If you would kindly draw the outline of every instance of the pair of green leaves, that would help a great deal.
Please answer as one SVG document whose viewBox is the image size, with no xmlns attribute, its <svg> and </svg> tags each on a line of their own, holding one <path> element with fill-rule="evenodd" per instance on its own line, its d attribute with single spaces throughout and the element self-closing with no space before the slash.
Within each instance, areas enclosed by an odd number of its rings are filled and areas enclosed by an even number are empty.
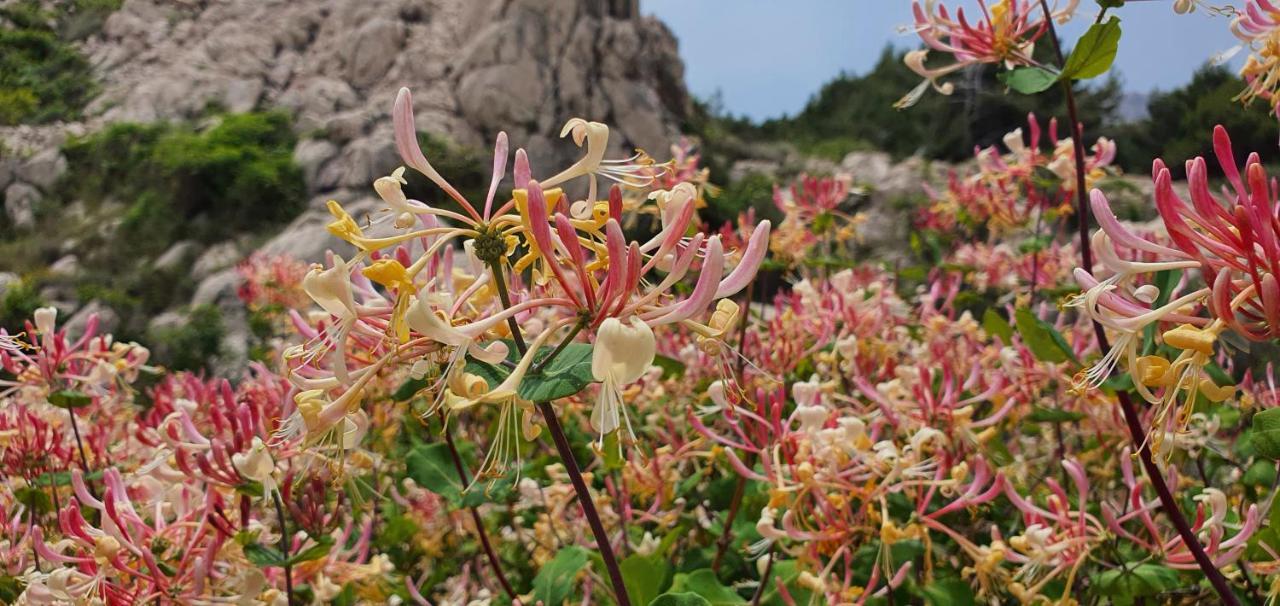
<svg viewBox="0 0 1280 606">
<path fill-rule="evenodd" d="M 518 397 L 533 402 L 545 402 L 574 395 L 580 392 L 594 380 L 591 367 L 594 346 L 587 343 L 570 343 L 555 357 L 547 367 L 534 372 L 528 372 L 521 381 L 517 391 Z M 511 373 L 506 366 L 490 364 L 469 358 L 465 371 L 477 375 L 486 381 L 491 389 L 501 384 Z M 533 360 L 534 370 L 555 348 L 545 345 L 536 352 Z M 514 364 L 519 362 L 517 350 L 511 346 L 509 358 Z"/>
<path fill-rule="evenodd" d="M 582 391 L 589 383 L 594 382 L 591 367 L 593 347 L 590 343 L 569 343 L 545 368 L 537 368 L 538 364 L 555 350 L 550 346 L 541 347 L 535 355 L 532 367 L 521 382 L 516 394 L 521 398 L 533 402 L 543 402 L 574 395 Z M 491 364 L 468 357 L 464 371 L 482 377 L 491 389 L 497 387 L 510 375 L 511 369 L 504 365 Z M 392 395 L 394 401 L 407 401 L 432 384 L 430 378 L 412 379 L 403 382 Z M 512 341 L 506 340 L 509 349 L 508 360 L 512 365 L 519 364 L 519 354 Z"/>
<path fill-rule="evenodd" d="M 315 544 L 287 557 L 279 550 L 273 547 L 261 544 L 256 542 L 256 537 L 246 535 L 238 538 L 243 542 L 243 550 L 246 557 L 249 561 L 259 567 L 277 567 L 294 566 L 304 562 L 320 559 L 326 556 L 332 548 L 334 541 L 330 536 L 313 537 Z"/>
<path fill-rule="evenodd" d="M 1093 24 L 1080 39 L 1068 57 L 1061 72 L 1055 72 L 1042 67 L 1021 67 L 999 74 L 1001 81 L 1014 90 L 1026 94 L 1040 93 L 1058 82 L 1091 79 L 1104 73 L 1111 67 L 1117 53 L 1121 32 L 1119 19 L 1113 16 L 1105 22 Z"/>
</svg>

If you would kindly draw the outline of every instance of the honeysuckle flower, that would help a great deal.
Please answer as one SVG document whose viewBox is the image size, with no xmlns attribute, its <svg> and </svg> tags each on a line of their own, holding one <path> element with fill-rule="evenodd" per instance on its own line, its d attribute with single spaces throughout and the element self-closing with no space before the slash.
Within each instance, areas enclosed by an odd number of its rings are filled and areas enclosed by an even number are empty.
<svg viewBox="0 0 1280 606">
<path fill-rule="evenodd" d="M 655 162 L 642 151 L 638 151 L 633 157 L 620 160 L 608 160 L 604 158 L 608 146 L 609 130 L 607 125 L 578 118 L 572 118 L 565 123 L 560 134 L 562 138 L 571 135 L 575 144 L 585 148 L 583 157 L 566 169 L 542 182 L 543 187 L 550 188 L 579 177 L 588 177 L 588 197 L 570 207 L 574 218 L 585 218 L 594 206 L 598 191 L 598 177 L 604 177 L 630 188 L 645 188 L 655 180 Z"/>
<path fill-rule="evenodd" d="M 1223 190 L 1225 204 L 1212 196 L 1205 160 L 1201 157 L 1188 162 L 1187 176 L 1191 205 L 1186 204 L 1172 187 L 1170 171 L 1157 159 L 1153 171 L 1156 188 L 1156 204 L 1173 244 L 1187 257 L 1196 261 L 1212 291 L 1207 303 L 1211 313 L 1234 331 L 1251 340 L 1260 341 L 1280 337 L 1280 283 L 1275 276 L 1280 269 L 1280 228 L 1275 219 L 1276 193 L 1270 185 L 1258 155 L 1253 153 L 1246 159 L 1243 176 L 1235 162 L 1229 137 L 1224 127 L 1216 126 L 1213 135 L 1215 155 L 1231 187 Z"/>
<path fill-rule="evenodd" d="M 1246 47 L 1251 53 L 1239 73 L 1246 83 L 1246 87 L 1237 98 L 1247 104 L 1258 98 L 1265 99 L 1271 106 L 1273 113 L 1280 112 L 1280 98 L 1276 93 L 1280 86 L 1280 8 L 1271 0 L 1246 0 L 1243 11 L 1237 11 L 1231 26 L 1232 32 L 1243 44 L 1235 50 Z"/>
<path fill-rule="evenodd" d="M 275 489 L 274 473 L 275 469 L 275 463 L 267 446 L 261 438 L 255 436 L 249 451 L 232 455 L 232 461 L 237 471 L 247 479 L 257 482 L 262 485 L 263 489 L 268 492 Z"/>
<path fill-rule="evenodd" d="M 1080 389 L 1096 387 L 1108 378 L 1115 367 L 1122 361 L 1127 369 L 1136 369 L 1137 353 L 1145 327 L 1157 322 L 1172 321 L 1203 325 L 1205 320 L 1184 313 L 1184 307 L 1205 300 L 1209 293 L 1206 288 L 1174 298 L 1151 284 L 1137 285 L 1136 278 L 1164 270 L 1181 270 L 1198 268 L 1199 264 L 1180 251 L 1154 243 L 1135 234 L 1116 219 L 1104 194 L 1095 189 L 1091 194 L 1091 208 L 1101 227 L 1093 236 L 1092 248 L 1097 253 L 1100 265 L 1113 275 L 1100 281 L 1091 274 L 1078 268 L 1075 273 L 1076 280 L 1086 292 L 1069 300 L 1068 306 L 1081 308 L 1090 318 L 1116 333 L 1108 353 L 1076 378 L 1075 387 Z M 1134 251 L 1170 260 L 1149 262 L 1124 260 L 1120 250 Z M 1163 293 L 1169 301 L 1156 309 L 1150 306 Z"/>
<path fill-rule="evenodd" d="M 595 379 L 602 382 L 597 401 L 591 415 L 591 425 L 602 437 L 616 431 L 625 423 L 629 436 L 634 437 L 621 392 L 622 387 L 639 379 L 653 362 L 656 352 L 656 343 L 653 331 L 647 324 L 634 316 L 625 324 L 616 318 L 607 318 L 597 330 L 592 356 L 592 374 Z"/>
<path fill-rule="evenodd" d="M 947 8 L 936 0 L 913 1 L 914 26 L 910 29 L 921 38 L 927 49 L 909 52 L 905 59 L 907 66 L 926 80 L 896 103 L 895 107 L 904 108 L 915 104 L 930 86 L 944 95 L 950 95 L 954 89 L 950 84 L 938 84 L 940 77 L 970 65 L 981 64 L 1002 64 L 1007 67 L 1037 65 L 1032 56 L 1035 42 L 1049 29 L 1044 20 L 1048 16 L 1060 24 L 1072 19 L 1079 0 L 1069 0 L 1060 7 L 1056 1 L 1047 16 L 1043 14 L 1038 3 L 1033 0 L 997 0 L 989 5 L 979 1 L 980 19 L 976 21 L 967 20 L 963 7 L 956 9 L 954 19 Z M 948 54 L 955 62 L 943 68 L 927 69 L 924 64 L 929 49 Z"/>
</svg>

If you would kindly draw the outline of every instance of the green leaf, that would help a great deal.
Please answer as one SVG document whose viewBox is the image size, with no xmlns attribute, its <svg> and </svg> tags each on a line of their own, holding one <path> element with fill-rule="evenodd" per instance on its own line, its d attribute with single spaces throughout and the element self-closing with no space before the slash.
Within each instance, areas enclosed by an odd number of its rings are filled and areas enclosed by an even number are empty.
<svg viewBox="0 0 1280 606">
<path fill-rule="evenodd" d="M 1006 86 L 1020 93 L 1027 94 L 1035 94 L 1048 89 L 1058 80 L 1059 76 L 1053 72 L 1039 67 L 1019 67 L 1012 70 L 1002 72 L 997 76 Z"/>
<path fill-rule="evenodd" d="M 281 552 L 274 548 L 257 543 L 251 543 L 243 546 L 244 554 L 250 562 L 259 567 L 267 567 L 271 566 L 280 567 L 285 565 L 286 559 Z"/>
<path fill-rule="evenodd" d="M 51 393 L 48 397 L 49 403 L 60 408 L 71 409 L 80 408 L 88 406 L 94 401 L 91 396 L 75 390 L 65 389 Z"/>
<path fill-rule="evenodd" d="M 14 491 L 14 496 L 16 500 L 24 505 L 38 514 L 53 510 L 53 503 L 49 495 L 41 489 L 31 486 L 25 486 Z"/>
<path fill-rule="evenodd" d="M 619 566 L 629 596 L 633 604 L 647 604 L 653 601 L 661 592 L 670 574 L 670 566 L 668 562 L 655 556 L 645 556 L 638 554 L 633 554 L 622 560 Z"/>
<path fill-rule="evenodd" d="M 316 540 L 316 544 L 293 555 L 288 558 L 288 564 L 292 565 L 322 558 L 326 556 L 332 548 L 334 541 L 332 537 L 325 535 L 320 537 L 312 537 Z"/>
<path fill-rule="evenodd" d="M 1152 303 L 1152 309 L 1163 307 L 1171 298 L 1173 290 L 1181 280 L 1182 270 L 1161 270 L 1156 273 L 1152 282 L 1159 292 L 1156 298 Z M 1155 352 L 1155 336 L 1158 322 L 1153 322 L 1144 328 L 1144 342 L 1142 350 L 1145 356 Z"/>
<path fill-rule="evenodd" d="M 343 586 L 342 590 L 332 601 L 330 606 L 355 606 L 359 603 L 354 584 L 348 583 Z"/>
<path fill-rule="evenodd" d="M 460 502 L 465 487 L 458 478 L 454 464 L 445 444 L 435 443 L 413 447 L 406 457 L 406 475 L 421 487 L 443 497 L 455 505 Z"/>
<path fill-rule="evenodd" d="M 1116 8 L 1120 8 L 1124 6 L 1125 0 L 1096 0 L 1097 4 L 1103 9 Z"/>
<path fill-rule="evenodd" d="M 1164 592 L 1181 587 L 1183 583 L 1177 571 L 1168 567 L 1152 563 L 1143 563 L 1131 568 L 1114 569 L 1101 572 L 1093 577 L 1093 583 L 1098 589 L 1099 595 L 1112 598 L 1112 602 L 1118 605 L 1132 604 L 1138 598 L 1152 597 Z"/>
<path fill-rule="evenodd" d="M 1061 77 L 1078 80 L 1096 77 L 1106 72 L 1111 66 L 1117 53 L 1121 33 L 1120 20 L 1113 16 L 1106 22 L 1092 25 L 1076 44 L 1066 61 Z"/>
<path fill-rule="evenodd" d="M 72 472 L 65 471 L 63 472 L 48 472 L 41 475 L 34 479 L 32 485 L 43 487 L 51 486 L 66 486 L 71 484 Z M 99 470 L 83 475 L 84 480 L 89 481 L 97 480 L 102 477 L 102 471 Z"/>
<path fill-rule="evenodd" d="M 1001 467 L 1012 464 L 1015 460 L 1006 443 L 1003 436 L 999 437 L 1001 438 L 989 440 L 985 443 L 984 453 L 987 459 L 998 467 Z"/>
<path fill-rule="evenodd" d="M 544 402 L 574 395 L 582 391 L 589 383 L 593 382 L 592 365 L 593 346 L 587 343 L 571 343 L 553 359 L 549 367 L 536 374 L 532 373 L 525 376 L 518 389 L 518 394 L 521 398 L 534 402 Z M 554 348 L 543 347 L 534 358 L 538 362 Z"/>
<path fill-rule="evenodd" d="M 1264 487 L 1270 486 L 1276 476 L 1276 466 L 1272 461 L 1258 460 L 1253 462 L 1241 478 L 1241 484 Z"/>
<path fill-rule="evenodd" d="M 0 576 L 0 602 L 8 604 L 15 603 L 24 590 L 25 586 L 20 578 L 8 575 Z"/>
<path fill-rule="evenodd" d="M 762 597 L 761 603 L 770 606 L 782 606 L 789 603 L 800 604 L 816 603 L 811 590 L 799 584 L 798 579 L 802 571 L 795 560 L 780 560 L 774 565 L 768 589 Z M 779 579 L 792 597 L 792 601 L 784 601 L 777 588 Z"/>
<path fill-rule="evenodd" d="M 988 308 L 983 315 L 982 324 L 984 331 L 990 335 L 1000 337 L 1006 345 L 1012 344 L 1013 327 L 992 308 Z"/>
<path fill-rule="evenodd" d="M 737 606 L 745 603 L 744 599 L 731 589 L 721 584 L 716 575 L 710 568 L 705 568 L 686 573 L 681 573 L 676 575 L 672 583 L 671 593 L 683 592 L 692 593 L 702 597 L 713 606 Z"/>
<path fill-rule="evenodd" d="M 411 399 L 420 391 L 430 386 L 431 382 L 426 377 L 419 379 L 414 379 L 410 378 L 401 384 L 392 395 L 392 399 L 398 402 L 407 401 Z"/>
<path fill-rule="evenodd" d="M 1259 454 L 1273 460 L 1280 460 L 1280 408 L 1270 408 L 1262 411 L 1254 415 L 1252 423 L 1252 438 L 1254 446 Z"/>
<path fill-rule="evenodd" d="M 685 364 L 673 358 L 659 354 L 654 357 L 653 364 L 662 369 L 662 379 L 682 378 L 687 370 Z"/>
<path fill-rule="evenodd" d="M 516 392 L 520 398 L 534 402 L 543 402 L 570 396 L 580 392 L 595 379 L 591 371 L 592 345 L 587 343 L 570 343 L 554 358 L 548 368 L 526 374 Z M 481 376 L 491 389 L 505 381 L 510 372 L 506 367 L 490 364 L 470 358 L 464 371 Z M 555 350 L 552 346 L 544 346 L 536 353 L 533 361 L 535 365 Z"/>
<path fill-rule="evenodd" d="M 931 606 L 972 606 L 975 602 L 974 592 L 967 582 L 954 578 L 939 579 L 922 587 L 927 603 Z"/>
<path fill-rule="evenodd" d="M 649 606 L 713 606 L 706 599 L 695 593 L 687 592 L 673 593 L 669 592 L 658 597 L 649 603 Z"/>
<path fill-rule="evenodd" d="M 1063 410 L 1063 409 L 1034 406 L 1032 412 L 1027 415 L 1026 419 L 1032 422 L 1043 423 L 1058 423 L 1079 421 L 1087 417 L 1086 415 L 1078 412 Z"/>
<path fill-rule="evenodd" d="M 588 564 L 589 554 L 585 549 L 577 546 L 570 546 L 560 550 L 553 559 L 540 569 L 533 581 L 533 589 L 534 599 L 549 605 L 559 605 L 570 597 L 575 579 L 579 573 Z"/>
<path fill-rule="evenodd" d="M 1015 322 L 1018 332 L 1024 343 L 1039 360 L 1052 363 L 1058 363 L 1070 360 L 1078 362 L 1075 357 L 1070 347 L 1060 333 L 1049 324 L 1040 319 L 1029 310 L 1024 308 L 1015 311 Z"/>
<path fill-rule="evenodd" d="M 512 475 L 468 487 L 459 480 L 455 464 L 446 444 L 441 443 L 415 445 L 405 457 L 406 475 L 423 488 L 441 496 L 453 507 L 472 507 L 491 502 L 508 502 L 514 490 L 515 479 Z M 469 466 L 469 454 L 474 447 L 468 444 L 462 444 L 459 449 L 465 466 Z"/>
</svg>

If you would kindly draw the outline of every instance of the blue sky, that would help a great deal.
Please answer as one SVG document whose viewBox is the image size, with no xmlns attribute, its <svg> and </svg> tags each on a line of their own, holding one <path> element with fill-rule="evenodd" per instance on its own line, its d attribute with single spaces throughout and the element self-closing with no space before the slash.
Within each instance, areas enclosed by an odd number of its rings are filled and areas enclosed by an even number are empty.
<svg viewBox="0 0 1280 606">
<path fill-rule="evenodd" d="M 872 66 L 884 45 L 915 46 L 916 38 L 898 32 L 911 18 L 909 0 L 641 0 L 641 12 L 660 17 L 677 35 L 690 91 L 704 99 L 719 91 L 729 112 L 758 119 L 796 113 L 822 84 L 843 71 L 862 73 Z M 1115 66 L 1130 93 L 1177 87 L 1189 80 L 1193 71 L 1212 55 L 1236 45 L 1227 18 L 1200 12 L 1179 16 L 1172 11 L 1172 0 L 1134 0 L 1115 13 L 1121 18 L 1124 32 Z M 1069 41 L 1079 37 L 1097 12 L 1093 0 L 1081 0 L 1079 16 L 1061 32 Z M 976 7 L 976 0 L 945 0 L 948 6 Z"/>
</svg>

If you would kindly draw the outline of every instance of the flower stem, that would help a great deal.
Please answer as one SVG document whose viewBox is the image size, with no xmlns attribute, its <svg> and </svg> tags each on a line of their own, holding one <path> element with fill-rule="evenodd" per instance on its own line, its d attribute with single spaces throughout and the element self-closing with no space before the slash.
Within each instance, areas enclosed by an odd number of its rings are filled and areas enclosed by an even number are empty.
<svg viewBox="0 0 1280 606">
<path fill-rule="evenodd" d="M 83 444 L 75 413 L 72 408 L 68 408 L 68 413 L 70 417 L 70 422 L 76 442 L 81 465 L 84 474 L 88 475 L 90 472 L 85 449 Z"/>
<path fill-rule="evenodd" d="M 505 282 L 503 271 L 499 261 L 494 261 L 490 266 L 496 285 L 503 308 L 508 309 L 512 307 L 511 299 L 509 291 Z M 507 322 L 513 339 L 519 352 L 523 355 L 527 351 L 527 347 L 517 320 L 514 314 L 507 318 Z"/>
<path fill-rule="evenodd" d="M 570 477 L 583 512 L 589 523 L 610 579 L 618 606 L 631 606 L 619 566 L 610 542 L 571 448 L 553 407 L 549 402 L 538 402 L 537 406 L 545 419 L 559 455 Z M 502 306 L 506 309 L 511 308 L 511 300 L 499 261 L 490 264 Z M 517 350 L 523 355 L 528 349 L 517 321 L 513 316 L 507 319 Z M 566 344 L 574 335 L 561 344 Z"/>
<path fill-rule="evenodd" d="M 1133 444 L 1138 447 L 1138 456 L 1166 515 L 1175 527 L 1183 542 L 1224 604 L 1228 606 L 1238 606 L 1239 602 L 1224 576 L 1209 557 L 1188 523 L 1152 456 L 1139 415 L 1127 391 L 1117 390 L 1116 394 Z M 1070 79 L 1061 82 L 1064 91 L 1071 128 L 1074 151 L 1077 205 L 1077 227 L 1084 271 L 1092 271 L 1092 256 L 1088 233 L 1090 221 L 1090 213 L 1087 199 L 1085 174 L 1083 133 Z M 1040 0 L 1050 40 L 1060 67 L 1066 64 L 1059 44 L 1047 0 Z M 1105 356 L 1110 347 L 1103 327 L 1095 320 L 1093 327 L 1101 351 Z"/>
<path fill-rule="evenodd" d="M 538 406 L 546 421 L 559 455 L 570 477 L 578 497 L 578 501 L 591 528 L 612 584 L 618 606 L 631 606 L 623 578 L 606 531 L 602 523 L 567 439 L 559 422 L 555 410 L 549 402 L 538 402 Z"/>
<path fill-rule="evenodd" d="M 281 534 L 279 549 L 286 561 L 283 567 L 285 576 L 287 605 L 294 606 L 295 602 L 292 577 L 292 565 L 288 563 L 291 538 L 288 529 L 288 524 L 279 490 L 271 490 L 272 496 L 279 521 Z"/>
<path fill-rule="evenodd" d="M 717 542 L 717 549 L 712 561 L 711 570 L 718 574 L 724 556 L 732 540 L 732 527 L 737 515 L 744 497 L 747 479 L 745 475 L 738 475 L 733 493 L 720 538 Z M 749 321 L 750 309 L 753 297 L 755 283 L 754 278 L 747 286 L 738 333 L 738 358 L 736 362 L 736 379 L 741 389 L 745 382 L 745 343 Z M 749 455 L 746 463 L 749 468 L 754 465 L 754 455 Z"/>
<path fill-rule="evenodd" d="M 506 594 L 513 600 L 517 600 L 517 595 L 506 576 L 488 537 L 483 521 L 476 507 L 470 507 L 469 511 L 476 529 L 476 533 L 496 578 Z M 457 449 L 451 431 L 446 423 L 443 429 L 445 441 L 455 467 L 456 472 L 463 486 L 467 486 L 470 482 L 460 455 Z"/>
<path fill-rule="evenodd" d="M 572 329 L 552 352 L 545 358 L 539 362 L 530 370 L 530 374 L 539 374 L 549 366 L 553 359 L 557 357 L 573 340 L 585 326 L 585 322 L 580 321 L 576 323 Z"/>
</svg>

